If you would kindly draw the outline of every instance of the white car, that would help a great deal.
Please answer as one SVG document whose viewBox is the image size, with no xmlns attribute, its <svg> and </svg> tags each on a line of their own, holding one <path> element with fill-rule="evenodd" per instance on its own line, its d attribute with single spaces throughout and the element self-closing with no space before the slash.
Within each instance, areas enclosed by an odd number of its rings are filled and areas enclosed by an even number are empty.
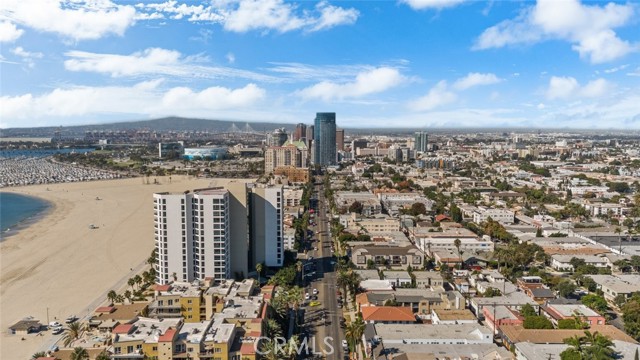
<svg viewBox="0 0 640 360">
<path fill-rule="evenodd" d="M 343 349 L 347 350 L 348 349 L 348 345 L 346 340 L 342 340 L 342 345 Z"/>
<path fill-rule="evenodd" d="M 310 295 L 311 294 L 307 293 L 305 295 L 305 300 L 310 300 Z"/>
<path fill-rule="evenodd" d="M 61 334 L 64 330 L 62 326 L 58 327 L 56 327 L 52 329 L 52 334 L 55 335 Z"/>
<path fill-rule="evenodd" d="M 54 321 L 49 323 L 49 328 L 51 329 L 55 328 L 62 327 L 62 324 L 57 321 Z"/>
<path fill-rule="evenodd" d="M 318 289 L 313 289 L 313 295 L 317 295 L 319 293 Z"/>
</svg>

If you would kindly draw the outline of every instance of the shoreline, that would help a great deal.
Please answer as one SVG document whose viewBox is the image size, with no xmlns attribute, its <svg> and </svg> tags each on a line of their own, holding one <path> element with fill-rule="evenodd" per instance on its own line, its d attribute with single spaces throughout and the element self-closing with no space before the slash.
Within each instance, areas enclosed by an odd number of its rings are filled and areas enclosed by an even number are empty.
<svg viewBox="0 0 640 360">
<path fill-rule="evenodd" d="M 4 241 L 7 239 L 20 233 L 20 231 L 24 230 L 43 220 L 54 211 L 56 207 L 55 203 L 51 201 L 41 197 L 23 194 L 22 193 L 6 191 L 0 190 L 0 193 L 4 192 L 6 193 L 19 194 L 19 195 L 31 198 L 36 199 L 45 203 L 45 208 L 32 215 L 25 218 L 12 225 L 7 229 L 0 232 L 0 242 Z"/>
<path fill-rule="evenodd" d="M 156 192 L 178 192 L 214 186 L 224 186 L 231 181 L 246 182 L 253 179 L 198 178 L 174 175 L 170 183 L 168 177 L 157 177 L 159 184 L 146 184 L 143 178 L 133 178 L 39 185 L 6 188 L 2 191 L 37 197 L 48 201 L 53 205 L 35 221 L 15 234 L 0 242 L 0 327 L 6 329 L 18 320 L 31 315 L 44 324 L 55 319 L 64 319 L 70 315 L 82 317 L 90 315 L 94 309 L 93 305 L 106 301 L 105 292 L 119 285 L 138 266 L 146 260 L 154 247 L 154 238 L 152 194 Z M 45 330 L 44 336 L 26 335 L 24 342 L 20 336 L 10 335 L 4 330 L 0 336 L 0 359 L 27 359 L 55 337 Z M 89 224 L 95 224 L 98 228 L 92 229 Z"/>
</svg>

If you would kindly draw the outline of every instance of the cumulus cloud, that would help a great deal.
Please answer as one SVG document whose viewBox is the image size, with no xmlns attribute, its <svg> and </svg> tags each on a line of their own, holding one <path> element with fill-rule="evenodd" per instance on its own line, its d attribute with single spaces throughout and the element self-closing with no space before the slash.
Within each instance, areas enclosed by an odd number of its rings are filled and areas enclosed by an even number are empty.
<svg viewBox="0 0 640 360">
<path fill-rule="evenodd" d="M 443 80 L 430 89 L 426 95 L 414 100 L 409 103 L 409 108 L 414 111 L 423 111 L 430 110 L 455 102 L 457 99 L 457 95 L 449 90 L 448 89 L 447 82 Z"/>
<path fill-rule="evenodd" d="M 314 9 L 301 11 L 295 3 L 289 3 L 282 0 L 227 0 L 195 5 L 190 3 L 180 3 L 176 0 L 169 0 L 162 3 L 139 4 L 135 6 L 142 12 L 149 11 L 154 13 L 165 14 L 172 19 L 185 19 L 192 22 L 209 22 L 221 24 L 225 30 L 242 33 L 255 30 L 262 31 L 276 31 L 282 33 L 295 30 L 302 30 L 309 32 L 324 30 L 341 25 L 347 25 L 355 23 L 360 14 L 355 8 L 347 8 L 331 5 L 325 1 L 318 2 Z"/>
<path fill-rule="evenodd" d="M 406 4 L 415 10 L 434 9 L 440 9 L 452 7 L 456 6 L 464 2 L 466 0 L 401 0 L 401 2 Z"/>
<path fill-rule="evenodd" d="M 354 24 L 357 20 L 359 13 L 356 9 L 352 8 L 347 9 L 331 5 L 327 1 L 322 1 L 316 5 L 316 9 L 320 12 L 320 16 L 315 20 L 315 24 L 311 25 L 308 31 L 319 31 L 341 25 L 347 25 Z"/>
<path fill-rule="evenodd" d="M 613 88 L 613 85 L 604 79 L 600 78 L 589 82 L 582 87 L 574 77 L 559 77 L 553 76 L 550 80 L 546 93 L 546 97 L 551 100 L 556 99 L 565 99 L 577 97 L 582 97 L 593 98 L 600 97 L 604 95 Z"/>
<path fill-rule="evenodd" d="M 108 0 L 91 1 L 75 0 L 71 1 L 63 0 L 3 0 L 0 6 L 4 15 L 11 20 L 38 31 L 55 33 L 74 40 L 89 40 L 98 39 L 108 35 L 115 35 L 122 36 L 128 27 L 135 23 L 136 9 L 130 5 L 117 5 Z"/>
<path fill-rule="evenodd" d="M 638 44 L 632 44 L 618 37 L 613 29 L 627 25 L 633 20 L 636 10 L 634 6 L 630 4 L 622 5 L 610 3 L 603 6 L 581 4 L 579 0 L 538 0 L 535 6 L 526 9 L 514 19 L 506 20 L 485 30 L 478 38 L 473 48 L 477 50 L 492 48 L 498 48 L 511 45 L 534 43 L 549 39 L 560 39 L 572 43 L 572 49 L 578 52 L 581 58 L 587 59 L 592 63 L 601 63 L 611 61 L 622 57 L 629 53 L 639 49 Z"/>
<path fill-rule="evenodd" d="M 242 88 L 234 89 L 214 86 L 199 91 L 184 87 L 178 87 L 164 90 L 159 87 L 162 81 L 153 80 L 138 83 L 132 86 L 79 87 L 59 88 L 41 95 L 27 94 L 16 96 L 0 96 L 0 116 L 5 126 L 19 125 L 22 119 L 41 119 L 51 117 L 98 116 L 102 114 L 133 114 L 141 116 L 160 115 L 178 115 L 189 116 L 209 114 L 213 111 L 232 110 L 254 106 L 266 96 L 265 90 L 253 84 L 249 84 Z"/>
<path fill-rule="evenodd" d="M 397 69 L 388 67 L 380 67 L 372 70 L 359 73 L 353 82 L 339 83 L 328 81 L 324 81 L 296 92 L 298 95 L 305 99 L 320 99 L 326 101 L 337 99 L 356 98 L 376 93 L 379 93 L 402 84 L 407 80 Z"/>
<path fill-rule="evenodd" d="M 476 86 L 496 84 L 502 81 L 502 79 L 498 78 L 495 74 L 491 73 L 469 73 L 466 77 L 458 79 L 453 85 L 454 88 L 458 90 L 465 90 Z"/>
<path fill-rule="evenodd" d="M 24 30 L 16 28 L 16 25 L 8 21 L 0 21 L 0 43 L 8 43 L 13 42 L 22 36 Z"/>
</svg>

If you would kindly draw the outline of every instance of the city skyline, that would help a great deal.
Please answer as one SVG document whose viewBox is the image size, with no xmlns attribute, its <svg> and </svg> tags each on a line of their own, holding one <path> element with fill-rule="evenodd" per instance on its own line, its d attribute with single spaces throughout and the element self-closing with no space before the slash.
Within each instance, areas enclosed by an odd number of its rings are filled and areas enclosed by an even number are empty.
<svg viewBox="0 0 640 360">
<path fill-rule="evenodd" d="M 248 1 L 208 2 L 70 2 L 53 0 L 42 3 L 7 1 L 0 4 L 0 56 L 3 90 L 0 99 L 1 128 L 90 124 L 173 116 L 257 122 L 310 123 L 315 112 L 329 110 L 340 114 L 340 127 L 348 128 L 374 127 L 441 128 L 445 127 L 640 128 L 640 84 L 638 4 L 622 2 L 530 1 L 520 3 L 451 1 L 321 2 Z"/>
</svg>

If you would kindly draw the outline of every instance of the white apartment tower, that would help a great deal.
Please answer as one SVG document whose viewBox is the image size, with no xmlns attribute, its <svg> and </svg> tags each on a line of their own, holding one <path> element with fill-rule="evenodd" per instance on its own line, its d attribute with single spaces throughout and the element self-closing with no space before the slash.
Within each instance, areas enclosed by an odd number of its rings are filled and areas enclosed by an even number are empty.
<svg viewBox="0 0 640 360">
<path fill-rule="evenodd" d="M 190 281 L 207 278 L 212 278 L 219 282 L 230 277 L 230 264 L 229 260 L 230 234 L 229 192 L 223 188 L 198 189 L 191 193 L 158 193 L 154 194 L 156 257 L 158 270 L 157 283 L 164 284 L 174 281 Z"/>
<path fill-rule="evenodd" d="M 270 267 L 279 267 L 283 266 L 284 254 L 283 213 L 284 209 L 284 192 L 282 186 L 270 187 L 255 187 L 251 189 L 251 206 L 250 210 L 251 226 L 251 240 L 252 264 L 253 268 L 258 262 Z"/>
</svg>

